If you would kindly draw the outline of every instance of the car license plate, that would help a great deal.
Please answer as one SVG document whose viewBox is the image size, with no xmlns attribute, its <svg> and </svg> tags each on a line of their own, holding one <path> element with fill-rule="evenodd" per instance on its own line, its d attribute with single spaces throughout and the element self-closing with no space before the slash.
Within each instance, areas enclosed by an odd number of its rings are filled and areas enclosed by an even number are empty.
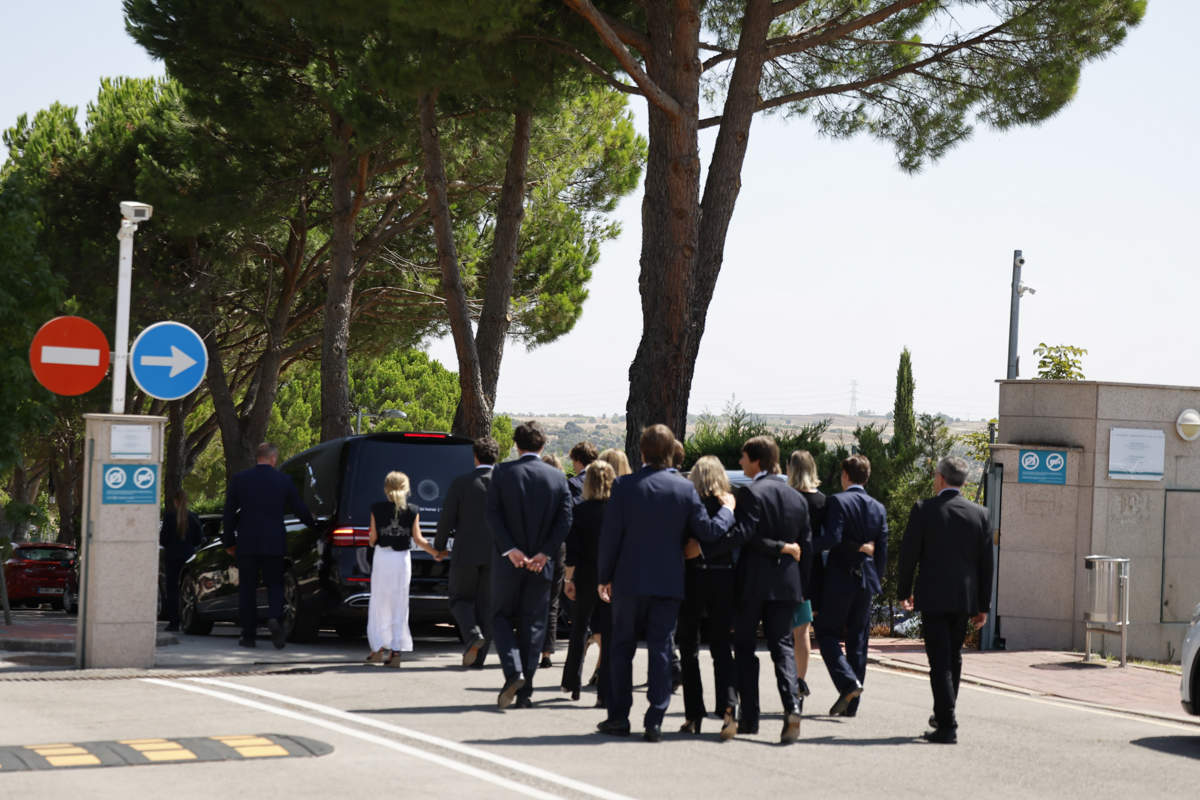
<svg viewBox="0 0 1200 800">
<path fill-rule="evenodd" d="M 36 590 L 38 594 L 63 594 L 63 588 L 47 587 L 40 587 Z"/>
</svg>

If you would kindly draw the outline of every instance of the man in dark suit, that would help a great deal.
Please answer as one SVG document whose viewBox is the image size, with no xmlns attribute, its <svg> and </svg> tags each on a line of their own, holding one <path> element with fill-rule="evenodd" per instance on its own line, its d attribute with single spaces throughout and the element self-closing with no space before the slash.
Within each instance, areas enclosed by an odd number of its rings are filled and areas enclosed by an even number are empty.
<svg viewBox="0 0 1200 800">
<path fill-rule="evenodd" d="M 498 457 L 498 444 L 491 436 L 476 439 L 473 446 L 475 469 L 455 479 L 449 487 L 438 523 L 434 547 L 439 552 L 446 552 L 450 537 L 455 537 L 449 571 L 449 595 L 450 609 L 466 647 L 462 660 L 463 667 L 482 668 L 490 643 L 491 620 L 490 605 L 490 575 L 493 545 L 487 522 L 487 494 L 494 465 Z"/>
<path fill-rule="evenodd" d="M 756 655 L 757 629 L 761 621 L 774 668 L 784 716 L 781 743 L 795 742 L 799 735 L 802 706 L 794 657 L 791 620 L 797 605 L 803 601 L 803 576 L 809 572 L 812 547 L 807 501 L 778 474 L 779 450 L 774 438 L 757 435 L 744 443 L 739 464 L 752 483 L 739 489 L 736 498 L 736 522 L 722 543 L 741 546 L 737 569 L 737 608 L 734 621 L 734 643 L 738 691 L 741 701 L 740 720 L 734 708 L 726 708 L 721 736 L 724 741 L 739 733 L 757 733 L 759 723 L 759 661 Z"/>
<path fill-rule="evenodd" d="M 574 475 L 567 480 L 574 503 L 581 503 L 585 469 L 598 457 L 598 451 L 595 445 L 588 441 L 578 442 L 570 451 L 569 456 L 573 465 Z"/>
<path fill-rule="evenodd" d="M 487 518 L 494 542 L 492 577 L 493 636 L 506 680 L 496 703 L 501 710 L 515 703 L 519 708 L 531 708 L 532 683 L 545 639 L 551 589 L 555 580 L 552 557 L 564 542 L 571 524 L 572 502 L 565 475 L 539 458 L 546 437 L 534 420 L 518 426 L 513 435 L 519 458 L 495 466 L 487 495 Z"/>
<path fill-rule="evenodd" d="M 705 542 L 719 539 L 734 521 L 728 508 L 733 498 L 726 498 L 726 506 L 711 519 L 692 484 L 671 467 L 675 438 L 669 428 L 660 424 L 647 427 L 640 438 L 643 469 L 616 480 L 606 508 L 599 546 L 598 589 L 601 599 L 612 604 L 612 630 L 609 662 L 612 688 L 607 704 L 609 717 L 596 726 L 603 733 L 622 736 L 630 733 L 629 713 L 632 705 L 632 663 L 640 630 L 645 632 L 648 655 L 648 708 L 644 717 L 646 741 L 656 742 L 661 739 L 661 725 L 671 697 L 670 664 L 673 636 L 684 589 L 684 546 L 689 536 Z"/>
<path fill-rule="evenodd" d="M 820 611 L 813 622 L 823 659 L 840 695 L 828 713 L 835 716 L 855 716 L 865 680 L 871 601 L 881 590 L 881 576 L 886 569 L 888 528 L 884 506 L 866 493 L 865 486 L 870 476 L 870 462 L 864 455 L 854 454 L 843 460 L 841 480 L 844 491 L 828 498 L 822 535 L 812 541 L 815 552 L 828 551 Z M 845 653 L 838 641 L 845 630 Z"/>
<path fill-rule="evenodd" d="M 277 470 L 278 450 L 274 444 L 262 443 L 256 449 L 256 467 L 235 474 L 229 484 L 225 503 L 222 540 L 228 552 L 236 558 L 239 577 L 239 618 L 242 628 L 239 646 L 256 647 L 257 613 L 257 586 L 260 573 L 268 592 L 269 608 L 268 626 L 274 646 L 278 649 L 285 646 L 286 632 L 283 627 L 283 564 L 286 551 L 285 511 L 288 507 L 307 525 L 315 528 L 316 522 L 291 480 Z"/>
<path fill-rule="evenodd" d="M 936 496 L 914 504 L 901 544 L 897 589 L 905 610 L 920 610 L 934 702 L 933 730 L 924 733 L 926 741 L 955 744 L 957 727 L 955 709 L 961 671 L 961 650 L 969 619 L 977 628 L 986 622 L 990 606 L 993 572 L 992 538 L 985 510 L 960 495 L 969 468 L 963 458 L 947 457 L 938 464 L 934 480 Z M 916 572 L 915 593 L 911 590 Z"/>
</svg>

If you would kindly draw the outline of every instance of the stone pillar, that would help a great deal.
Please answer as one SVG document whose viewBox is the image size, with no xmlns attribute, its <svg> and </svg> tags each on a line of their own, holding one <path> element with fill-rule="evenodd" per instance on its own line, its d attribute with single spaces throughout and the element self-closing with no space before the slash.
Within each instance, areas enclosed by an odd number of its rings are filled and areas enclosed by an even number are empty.
<svg viewBox="0 0 1200 800">
<path fill-rule="evenodd" d="M 85 417 L 85 474 L 81 560 L 80 610 L 77 629 L 76 664 L 83 668 L 123 667 L 146 668 L 154 666 L 157 629 L 158 537 L 160 518 L 164 417 L 88 413 Z"/>
</svg>

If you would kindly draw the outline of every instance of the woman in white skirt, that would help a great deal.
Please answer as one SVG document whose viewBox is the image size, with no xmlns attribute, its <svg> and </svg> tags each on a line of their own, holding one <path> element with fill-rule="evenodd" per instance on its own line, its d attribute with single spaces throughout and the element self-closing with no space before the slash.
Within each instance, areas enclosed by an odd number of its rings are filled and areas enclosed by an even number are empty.
<svg viewBox="0 0 1200 800">
<path fill-rule="evenodd" d="M 413 651 L 413 642 L 409 627 L 409 591 L 411 575 L 411 561 L 410 550 L 413 542 L 440 561 L 440 555 L 420 533 L 418 513 L 406 505 L 410 487 L 409 478 L 403 473 L 394 470 L 385 477 L 384 491 L 388 500 L 372 504 L 368 542 L 375 548 L 373 556 L 367 630 L 371 652 L 366 661 L 373 663 L 382 663 L 390 667 L 400 667 L 401 653 Z"/>
</svg>

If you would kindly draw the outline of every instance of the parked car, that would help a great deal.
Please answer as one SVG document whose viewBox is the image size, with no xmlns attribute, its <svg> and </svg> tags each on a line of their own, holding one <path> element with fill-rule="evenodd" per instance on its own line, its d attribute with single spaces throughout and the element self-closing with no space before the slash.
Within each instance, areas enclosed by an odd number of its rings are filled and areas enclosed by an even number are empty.
<svg viewBox="0 0 1200 800">
<path fill-rule="evenodd" d="M 1200 715 L 1200 603 L 1193 610 L 1191 621 L 1181 649 L 1181 664 L 1182 668 L 1181 687 L 1181 703 L 1186 712 L 1195 715 Z"/>
<path fill-rule="evenodd" d="M 341 637 L 357 637 L 364 632 L 369 598 L 371 566 L 368 539 L 370 504 L 383 500 L 383 480 L 388 471 L 398 470 L 408 474 L 413 489 L 408 501 L 419 513 L 422 532 L 432 541 L 449 482 L 473 468 L 472 440 L 444 433 L 412 432 L 372 434 L 335 439 L 318 445 L 286 461 L 280 469 L 294 481 L 304 501 L 319 522 L 314 530 L 293 517 L 286 519 L 287 543 L 284 580 L 284 627 L 292 640 L 313 640 L 323 626 L 332 626 Z M 207 634 L 216 621 L 238 621 L 238 569 L 219 540 L 200 548 L 185 566 L 181 580 L 181 626 L 185 633 Z M 411 621 L 450 621 L 448 598 L 448 559 L 438 562 L 420 550 L 413 550 L 410 601 Z M 259 614 L 265 617 L 267 605 L 266 589 L 258 588 Z"/>
<path fill-rule="evenodd" d="M 12 605 L 36 605 L 48 603 L 69 613 L 76 613 L 78 606 L 78 558 L 76 549 L 69 545 L 53 543 L 16 543 L 13 547 L 13 554 L 3 565 L 8 597 Z"/>
</svg>

